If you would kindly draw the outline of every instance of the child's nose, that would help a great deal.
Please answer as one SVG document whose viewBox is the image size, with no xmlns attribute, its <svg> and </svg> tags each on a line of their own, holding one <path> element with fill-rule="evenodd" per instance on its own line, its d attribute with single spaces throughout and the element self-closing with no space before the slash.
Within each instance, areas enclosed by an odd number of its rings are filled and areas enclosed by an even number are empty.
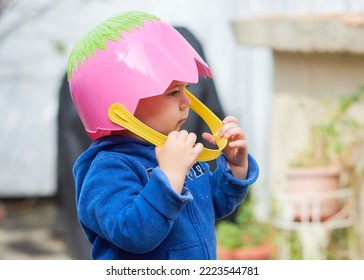
<svg viewBox="0 0 364 280">
<path fill-rule="evenodd" d="M 187 95 L 185 91 L 183 91 L 183 93 L 179 96 L 181 96 L 181 100 L 180 105 L 181 109 L 184 109 L 190 106 L 191 102 Z"/>
</svg>

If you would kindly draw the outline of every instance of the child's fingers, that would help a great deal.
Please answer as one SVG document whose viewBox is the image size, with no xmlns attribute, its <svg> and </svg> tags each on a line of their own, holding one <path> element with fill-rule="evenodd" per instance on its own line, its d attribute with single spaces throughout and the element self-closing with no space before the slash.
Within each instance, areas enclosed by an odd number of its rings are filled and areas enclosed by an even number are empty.
<svg viewBox="0 0 364 280">
<path fill-rule="evenodd" d="M 237 118 L 231 116 L 227 116 L 223 121 L 223 125 L 220 130 L 219 133 L 219 134 L 221 137 L 223 136 L 228 137 L 232 134 L 226 135 L 226 134 L 229 130 L 235 127 L 239 127 Z"/>
<path fill-rule="evenodd" d="M 176 136 L 177 139 L 182 142 L 185 142 L 189 136 L 189 133 L 185 130 L 180 130 L 182 131 L 177 131 Z"/>
<path fill-rule="evenodd" d="M 228 116 L 224 118 L 223 123 L 224 124 L 231 123 L 231 122 L 236 124 L 238 123 L 238 119 L 236 117 L 230 116 Z"/>
<path fill-rule="evenodd" d="M 227 123 L 229 124 L 224 125 L 220 132 L 220 136 L 225 136 L 223 137 L 229 138 L 232 136 L 237 136 L 237 138 L 244 138 L 244 134 L 241 128 L 235 124 L 233 123 Z"/>
<path fill-rule="evenodd" d="M 203 148 L 203 144 L 201 143 L 197 143 L 193 148 L 194 153 L 195 151 L 196 157 L 202 152 Z"/>
<path fill-rule="evenodd" d="M 189 134 L 185 135 L 185 139 L 187 140 L 184 140 L 192 146 L 195 145 L 197 138 L 196 134 L 194 133 L 187 133 Z"/>
<path fill-rule="evenodd" d="M 214 145 L 216 144 L 215 140 L 212 134 L 205 132 L 202 134 L 202 138 L 208 142 Z"/>
<path fill-rule="evenodd" d="M 248 145 L 247 146 L 247 141 L 245 140 L 239 139 L 241 140 L 237 140 L 235 141 L 229 142 L 229 147 L 231 148 L 235 148 L 246 149 Z"/>
</svg>

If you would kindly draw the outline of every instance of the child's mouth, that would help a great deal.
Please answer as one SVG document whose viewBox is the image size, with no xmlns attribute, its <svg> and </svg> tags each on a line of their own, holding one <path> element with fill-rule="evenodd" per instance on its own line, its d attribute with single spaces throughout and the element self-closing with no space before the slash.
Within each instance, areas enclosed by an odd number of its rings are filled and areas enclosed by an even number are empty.
<svg viewBox="0 0 364 280">
<path fill-rule="evenodd" d="M 187 120 L 185 119 L 187 118 L 183 119 L 179 121 L 178 121 L 177 125 L 180 126 Z"/>
</svg>

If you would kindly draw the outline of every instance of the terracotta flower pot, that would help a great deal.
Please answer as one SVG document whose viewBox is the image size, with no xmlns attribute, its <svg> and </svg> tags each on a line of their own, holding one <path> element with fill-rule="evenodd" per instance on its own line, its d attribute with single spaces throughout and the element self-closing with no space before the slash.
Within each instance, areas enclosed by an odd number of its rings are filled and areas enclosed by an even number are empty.
<svg viewBox="0 0 364 280">
<path fill-rule="evenodd" d="M 335 197 L 335 191 L 340 188 L 340 177 L 341 169 L 335 166 L 328 167 L 296 168 L 288 170 L 287 175 L 287 185 L 286 192 L 290 195 L 293 208 L 295 212 L 295 221 L 310 220 L 308 221 L 317 220 L 323 221 L 331 217 L 339 211 L 340 205 L 338 198 Z"/>
<path fill-rule="evenodd" d="M 274 245 L 270 244 L 259 244 L 261 245 L 257 245 L 248 247 L 241 247 L 234 249 L 225 249 L 220 246 L 218 246 L 218 259 L 221 260 L 268 260 L 273 259 L 273 257 L 275 253 L 275 249 Z"/>
</svg>

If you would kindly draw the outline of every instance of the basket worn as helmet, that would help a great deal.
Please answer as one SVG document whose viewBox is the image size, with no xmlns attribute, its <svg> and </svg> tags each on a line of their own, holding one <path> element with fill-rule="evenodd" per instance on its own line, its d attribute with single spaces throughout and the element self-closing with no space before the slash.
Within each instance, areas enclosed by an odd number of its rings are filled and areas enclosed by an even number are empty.
<svg viewBox="0 0 364 280">
<path fill-rule="evenodd" d="M 103 22 L 94 28 L 75 44 L 69 57 L 68 77 L 72 98 L 78 113 L 87 132 L 93 140 L 117 130 L 124 129 L 108 120 L 108 108 L 114 103 L 121 103 L 130 113 L 134 113 L 140 99 L 163 94 L 173 80 L 189 83 L 197 83 L 199 74 L 204 77 L 211 76 L 209 67 L 191 46 L 174 28 L 152 15 L 141 12 L 127 12 L 115 16 Z"/>
</svg>

